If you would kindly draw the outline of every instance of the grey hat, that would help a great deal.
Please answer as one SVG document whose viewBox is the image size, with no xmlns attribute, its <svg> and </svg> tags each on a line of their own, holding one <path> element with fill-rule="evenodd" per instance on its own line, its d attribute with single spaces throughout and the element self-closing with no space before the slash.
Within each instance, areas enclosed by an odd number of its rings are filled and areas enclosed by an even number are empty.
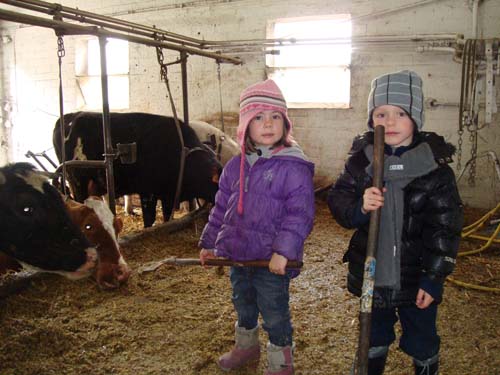
<svg viewBox="0 0 500 375">
<path fill-rule="evenodd" d="M 423 103 L 424 101 L 422 89 L 422 80 L 418 74 L 412 71 L 404 70 L 383 75 L 374 79 L 371 84 L 371 90 L 368 99 L 368 125 L 371 130 L 373 124 L 371 120 L 373 110 L 378 106 L 387 105 L 392 105 L 397 106 L 403 109 L 408 113 L 415 123 L 418 130 L 422 130 L 424 119 L 424 113 Z"/>
</svg>

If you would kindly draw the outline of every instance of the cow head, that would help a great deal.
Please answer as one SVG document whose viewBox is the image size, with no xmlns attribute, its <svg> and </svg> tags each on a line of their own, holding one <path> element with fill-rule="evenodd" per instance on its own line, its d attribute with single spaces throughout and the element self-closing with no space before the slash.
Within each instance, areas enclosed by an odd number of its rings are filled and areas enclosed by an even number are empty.
<svg viewBox="0 0 500 375">
<path fill-rule="evenodd" d="M 47 177 L 36 171 L 32 165 L 27 163 L 17 163 L 0 168 L 0 250 L 19 261 L 25 267 L 48 272 L 59 273 L 71 279 L 76 279 L 88 276 L 95 265 L 97 256 L 95 251 L 79 229 L 71 222 L 60 193 L 50 184 Z"/>
<path fill-rule="evenodd" d="M 181 200 L 190 200 L 196 198 L 202 198 L 214 204 L 216 194 L 218 189 L 218 185 L 219 177 L 222 172 L 222 165 L 217 159 L 214 153 L 201 149 L 190 152 L 186 157 L 186 161 Z"/>
<path fill-rule="evenodd" d="M 96 273 L 96 278 L 98 285 L 102 288 L 107 289 L 116 288 L 123 282 L 127 281 L 130 275 L 130 269 L 121 254 L 117 240 L 117 237 L 123 226 L 122 221 L 113 215 L 106 203 L 100 197 L 90 197 L 82 204 L 68 200 L 66 203 L 71 218 L 74 223 L 78 225 L 92 245 L 96 246 L 98 257 L 98 263 Z"/>
</svg>

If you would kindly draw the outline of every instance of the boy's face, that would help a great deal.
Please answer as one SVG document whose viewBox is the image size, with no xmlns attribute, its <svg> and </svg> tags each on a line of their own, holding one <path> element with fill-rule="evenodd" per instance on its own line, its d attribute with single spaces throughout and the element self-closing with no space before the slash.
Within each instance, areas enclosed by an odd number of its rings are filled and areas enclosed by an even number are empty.
<svg viewBox="0 0 500 375">
<path fill-rule="evenodd" d="M 414 124 L 411 118 L 404 110 L 397 106 L 389 105 L 383 105 L 374 109 L 372 116 L 373 126 L 382 125 L 385 129 L 385 143 L 390 146 L 395 147 L 406 146 L 410 145 L 413 139 Z"/>
<path fill-rule="evenodd" d="M 249 135 L 252 141 L 258 146 L 271 146 L 280 141 L 284 133 L 284 120 L 282 112 L 266 110 L 257 114 L 251 121 L 249 125 Z"/>
</svg>

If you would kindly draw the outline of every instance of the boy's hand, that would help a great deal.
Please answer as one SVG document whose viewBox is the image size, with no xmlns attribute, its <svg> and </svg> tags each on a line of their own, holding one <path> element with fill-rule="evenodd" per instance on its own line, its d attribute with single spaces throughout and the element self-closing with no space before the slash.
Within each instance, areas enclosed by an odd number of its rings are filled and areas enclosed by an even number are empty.
<svg viewBox="0 0 500 375">
<path fill-rule="evenodd" d="M 280 275 L 284 275 L 286 267 L 288 260 L 287 258 L 277 253 L 273 253 L 272 257 L 269 263 L 269 268 L 270 272 Z"/>
<path fill-rule="evenodd" d="M 422 289 L 419 289 L 418 294 L 417 292 L 416 304 L 418 308 L 423 309 L 427 308 L 434 300 L 434 298 L 429 294 Z"/>
<path fill-rule="evenodd" d="M 214 250 L 202 249 L 200 252 L 199 258 L 200 258 L 201 265 L 207 268 L 207 266 L 205 266 L 205 262 L 207 259 L 211 259 L 215 258 L 215 254 Z"/>
<path fill-rule="evenodd" d="M 370 187 L 364 191 L 363 200 L 363 204 L 361 209 L 364 214 L 366 214 L 369 212 L 374 211 L 383 206 L 384 200 L 383 193 L 378 188 L 374 187 Z M 381 190 L 385 193 L 387 191 L 386 187 Z"/>
</svg>

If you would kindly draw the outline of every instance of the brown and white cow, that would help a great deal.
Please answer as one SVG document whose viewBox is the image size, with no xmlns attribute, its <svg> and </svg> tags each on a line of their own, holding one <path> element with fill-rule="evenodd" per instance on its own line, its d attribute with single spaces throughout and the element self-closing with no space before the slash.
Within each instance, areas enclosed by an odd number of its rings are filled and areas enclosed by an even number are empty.
<svg viewBox="0 0 500 375">
<path fill-rule="evenodd" d="M 90 196 L 83 204 L 70 200 L 66 200 L 66 205 L 73 223 L 79 226 L 82 231 L 91 244 L 96 247 L 98 257 L 98 261 L 96 273 L 96 279 L 99 286 L 105 289 L 116 288 L 122 283 L 127 281 L 131 272 L 120 251 L 117 238 L 123 226 L 121 219 L 115 217 L 104 200 L 99 197 Z"/>
</svg>

